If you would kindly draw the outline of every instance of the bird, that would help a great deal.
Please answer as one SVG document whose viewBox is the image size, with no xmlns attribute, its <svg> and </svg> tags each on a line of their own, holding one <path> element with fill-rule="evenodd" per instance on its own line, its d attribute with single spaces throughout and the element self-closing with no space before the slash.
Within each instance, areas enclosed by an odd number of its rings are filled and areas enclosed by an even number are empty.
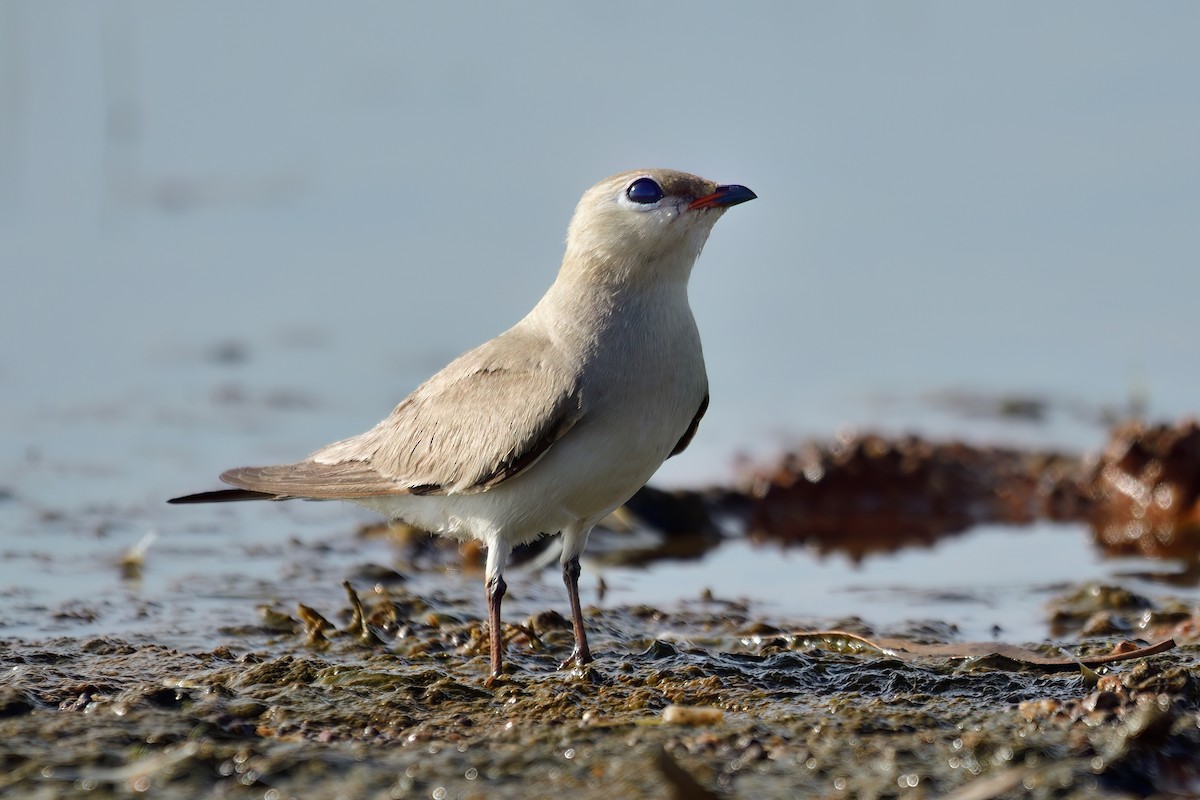
<svg viewBox="0 0 1200 800">
<path fill-rule="evenodd" d="M 647 482 L 665 460 L 686 450 L 709 406 L 709 387 L 699 332 L 688 301 L 688 279 L 714 225 L 728 208 L 757 198 L 750 189 L 668 169 L 622 171 L 585 191 L 569 224 L 564 257 L 554 282 L 533 309 L 509 330 L 456 358 L 403 399 L 383 421 L 364 433 L 328 445 L 292 464 L 229 469 L 219 479 L 234 487 L 171 498 L 171 504 L 294 499 L 351 501 L 397 521 L 461 540 L 476 539 L 486 547 L 485 583 L 490 655 L 489 686 L 505 672 L 500 607 L 507 588 L 503 575 L 512 548 L 546 535 L 561 534 L 561 568 L 571 613 L 575 647 L 561 669 L 592 662 L 579 598 L 580 559 L 593 526 L 624 503 Z"/>
</svg>

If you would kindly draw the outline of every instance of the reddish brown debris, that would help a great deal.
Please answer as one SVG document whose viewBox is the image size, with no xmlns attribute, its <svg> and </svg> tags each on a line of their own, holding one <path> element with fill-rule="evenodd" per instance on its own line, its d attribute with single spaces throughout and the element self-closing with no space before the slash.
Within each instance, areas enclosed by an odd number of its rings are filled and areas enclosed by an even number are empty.
<svg viewBox="0 0 1200 800">
<path fill-rule="evenodd" d="M 752 475 L 746 490 L 751 497 L 748 528 L 753 537 L 815 546 L 821 550 L 846 552 L 856 559 L 873 552 L 895 550 L 911 544 L 928 544 L 982 522 L 1028 523 L 1037 518 L 1076 518 L 1086 499 L 1078 488 L 1079 460 L 1059 453 L 1033 453 L 1004 448 L 975 446 L 957 442 L 933 443 L 913 436 L 895 439 L 869 434 L 843 437 L 831 446 L 811 445 L 787 457 L 775 468 Z"/>
<path fill-rule="evenodd" d="M 1027 524 L 1039 519 L 1086 522 L 1093 528 L 1097 542 L 1113 555 L 1139 554 L 1157 557 L 1196 557 L 1200 552 L 1200 423 L 1187 421 L 1173 426 L 1129 423 L 1114 429 L 1109 444 L 1092 466 L 1069 454 L 972 445 L 959 442 L 935 443 L 916 437 L 887 438 L 873 434 L 843 436 L 831 445 L 812 444 L 784 457 L 778 465 L 751 475 L 743 488 L 749 532 L 753 538 L 847 553 L 854 559 L 915 544 L 928 544 L 981 523 Z"/>
<path fill-rule="evenodd" d="M 1137 554 L 1155 557 L 1195 556 L 1200 550 L 1200 425 L 1193 419 L 1175 426 L 1129 423 L 1115 428 L 1107 446 L 1087 478 L 1091 504 L 1088 517 L 1098 541 L 1114 554 Z"/>
</svg>

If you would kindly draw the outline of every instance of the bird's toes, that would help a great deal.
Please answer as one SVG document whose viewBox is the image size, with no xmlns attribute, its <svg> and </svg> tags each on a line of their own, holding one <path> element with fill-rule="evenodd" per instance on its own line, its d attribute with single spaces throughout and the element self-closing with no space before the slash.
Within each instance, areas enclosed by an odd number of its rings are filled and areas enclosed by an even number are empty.
<svg viewBox="0 0 1200 800">
<path fill-rule="evenodd" d="M 593 662 L 594 658 L 588 649 L 584 649 L 576 648 L 567 659 L 560 664 L 560 669 L 565 670 L 576 668 L 581 668 Z"/>
</svg>

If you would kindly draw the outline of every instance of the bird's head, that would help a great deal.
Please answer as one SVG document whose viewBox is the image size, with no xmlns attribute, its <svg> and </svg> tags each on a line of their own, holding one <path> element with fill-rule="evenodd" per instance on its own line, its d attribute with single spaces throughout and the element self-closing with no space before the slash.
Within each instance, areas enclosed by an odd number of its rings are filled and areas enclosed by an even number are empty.
<svg viewBox="0 0 1200 800">
<path fill-rule="evenodd" d="M 620 282 L 677 278 L 685 281 L 715 222 L 728 207 L 756 198 L 752 191 L 741 185 L 719 185 L 694 175 L 666 169 L 648 169 L 620 173 L 602 181 L 587 191 L 579 202 L 569 228 L 564 269 L 584 273 L 589 279 Z"/>
</svg>

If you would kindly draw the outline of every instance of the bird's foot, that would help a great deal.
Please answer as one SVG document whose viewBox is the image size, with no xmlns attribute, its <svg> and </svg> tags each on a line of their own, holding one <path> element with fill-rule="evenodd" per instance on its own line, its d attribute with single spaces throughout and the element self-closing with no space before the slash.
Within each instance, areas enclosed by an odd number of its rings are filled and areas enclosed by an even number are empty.
<svg viewBox="0 0 1200 800">
<path fill-rule="evenodd" d="M 589 648 L 585 647 L 581 648 L 577 646 L 569 657 L 560 664 L 560 669 L 566 670 L 573 668 L 581 668 L 591 663 L 594 659 Z"/>
</svg>

